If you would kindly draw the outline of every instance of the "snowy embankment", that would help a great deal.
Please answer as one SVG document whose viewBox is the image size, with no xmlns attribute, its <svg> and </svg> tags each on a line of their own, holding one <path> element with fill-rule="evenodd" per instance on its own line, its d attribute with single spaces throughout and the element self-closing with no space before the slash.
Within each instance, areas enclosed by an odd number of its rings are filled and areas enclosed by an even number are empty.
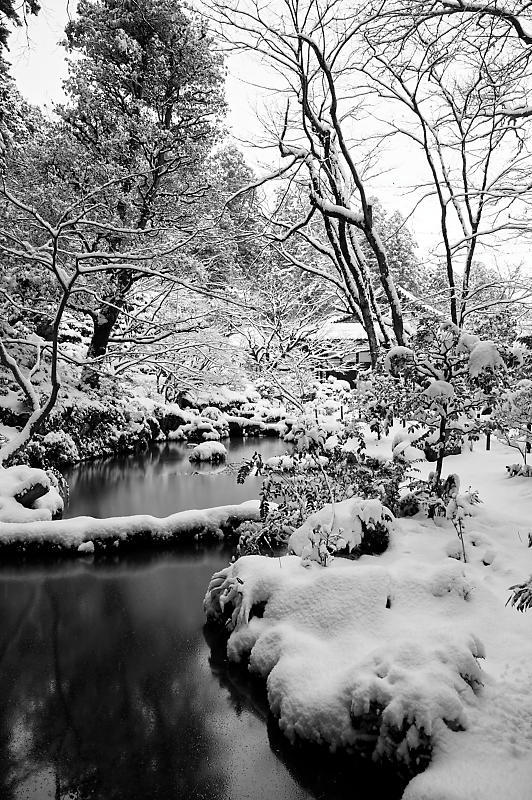
<svg viewBox="0 0 532 800">
<path fill-rule="evenodd" d="M 147 544 L 168 544 L 179 540 L 184 541 L 205 536 L 221 536 L 223 532 L 238 526 L 241 522 L 249 520 L 256 521 L 260 518 L 258 501 L 252 500 L 239 504 L 222 506 L 208 509 L 182 511 L 163 518 L 144 515 L 98 519 L 90 517 L 79 517 L 67 520 L 26 522 L 0 522 L 0 551 L 30 552 L 55 552 L 60 551 L 85 553 L 111 547 L 119 549 Z"/>
<path fill-rule="evenodd" d="M 447 470 L 460 473 L 463 485 L 477 488 L 484 503 L 465 519 L 466 564 L 459 560 L 461 545 L 450 521 L 434 522 L 422 517 L 397 520 L 389 548 L 382 556 L 363 556 L 356 562 L 337 559 L 326 568 L 291 555 L 278 559 L 247 555 L 213 577 L 205 602 L 208 617 L 226 619 L 229 632 L 228 655 L 234 661 L 249 661 L 249 668 L 267 680 L 269 703 L 286 735 L 323 743 L 331 748 L 358 747 L 411 765 L 415 771 L 417 757 L 430 755 L 430 764 L 408 783 L 403 800 L 531 800 L 532 790 L 532 613 L 521 614 L 507 605 L 508 587 L 532 573 L 532 548 L 527 547 L 532 507 L 532 480 L 506 477 L 505 467 L 512 453 L 497 443 L 489 454 L 480 450 L 447 459 Z M 373 450 L 389 452 L 390 439 L 373 445 Z"/>
</svg>

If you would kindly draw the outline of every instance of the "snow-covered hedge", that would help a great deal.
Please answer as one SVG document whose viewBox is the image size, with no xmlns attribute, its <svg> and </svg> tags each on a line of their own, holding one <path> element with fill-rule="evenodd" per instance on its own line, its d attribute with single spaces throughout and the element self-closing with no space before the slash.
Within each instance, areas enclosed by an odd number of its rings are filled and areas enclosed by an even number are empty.
<svg viewBox="0 0 532 800">
<path fill-rule="evenodd" d="M 209 509 L 182 511 L 164 518 L 159 518 L 148 515 L 139 515 L 101 519 L 81 517 L 66 520 L 50 521 L 50 515 L 41 509 L 30 517 L 23 514 L 25 508 L 13 515 L 19 522 L 0 522 L 0 551 L 28 555 L 45 552 L 85 553 L 109 549 L 115 552 L 122 549 L 157 544 L 167 545 L 173 541 L 183 541 L 208 535 L 220 537 L 246 520 L 259 520 L 259 501 L 252 500 L 241 504 L 222 506 Z"/>
</svg>

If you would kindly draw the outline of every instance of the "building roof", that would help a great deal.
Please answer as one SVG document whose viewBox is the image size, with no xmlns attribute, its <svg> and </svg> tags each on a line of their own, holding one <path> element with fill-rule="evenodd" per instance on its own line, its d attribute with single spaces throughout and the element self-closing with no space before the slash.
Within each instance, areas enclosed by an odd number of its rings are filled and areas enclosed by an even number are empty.
<svg viewBox="0 0 532 800">
<path fill-rule="evenodd" d="M 311 338 L 321 341 L 347 340 L 356 341 L 367 341 L 367 335 L 362 325 L 358 322 L 346 321 L 334 321 L 330 320 L 325 322 L 321 329 L 314 334 Z"/>
</svg>

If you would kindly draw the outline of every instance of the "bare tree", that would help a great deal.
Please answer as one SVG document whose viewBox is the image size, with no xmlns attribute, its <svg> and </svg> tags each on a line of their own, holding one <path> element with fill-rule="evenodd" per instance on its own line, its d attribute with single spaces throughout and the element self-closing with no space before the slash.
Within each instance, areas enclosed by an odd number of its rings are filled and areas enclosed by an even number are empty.
<svg viewBox="0 0 532 800">
<path fill-rule="evenodd" d="M 354 113 L 350 100 L 349 78 L 351 70 L 352 43 L 360 25 L 350 9 L 344 16 L 334 0 L 323 4 L 315 0 L 284 0 L 275 6 L 265 7 L 253 0 L 242 3 L 213 0 L 209 5 L 209 11 L 227 45 L 237 50 L 252 50 L 259 54 L 275 72 L 285 104 L 284 109 L 272 122 L 271 133 L 284 163 L 274 174 L 305 185 L 310 201 L 308 212 L 300 222 L 289 226 L 290 234 L 305 227 L 316 213 L 321 218 L 328 241 L 327 253 L 335 262 L 337 270 L 351 294 L 367 333 L 372 359 L 376 360 L 380 348 L 376 328 L 378 317 L 371 277 L 361 245 L 362 240 L 366 241 L 374 254 L 395 338 L 400 345 L 404 342 L 404 327 L 400 301 L 390 270 L 386 249 L 375 227 L 366 175 L 371 160 L 368 152 L 352 150 L 347 121 Z"/>
<path fill-rule="evenodd" d="M 528 73 L 528 63 L 508 55 L 506 39 L 498 34 L 496 19 L 487 17 L 481 27 L 454 15 L 442 17 L 428 12 L 404 3 L 393 3 L 364 26 L 365 60 L 359 64 L 367 86 L 375 90 L 378 98 L 378 114 L 383 129 L 375 135 L 379 142 L 392 136 L 414 144 L 425 162 L 427 178 L 420 182 L 418 194 L 420 201 L 433 197 L 437 199 L 449 294 L 449 308 L 452 321 L 461 327 L 467 314 L 472 271 L 479 248 L 496 246 L 515 235 L 518 217 L 530 202 L 530 155 L 526 131 L 509 122 L 507 109 L 515 104 Z"/>
<path fill-rule="evenodd" d="M 318 345 L 317 334 L 335 309 L 336 293 L 323 281 L 312 275 L 301 276 L 296 268 L 283 264 L 282 258 L 267 250 L 261 258 L 268 261 L 268 268 L 260 268 L 238 276 L 235 294 L 247 308 L 235 307 L 227 313 L 227 329 L 245 351 L 257 371 L 286 370 L 295 359 L 300 366 L 306 363 L 310 369 L 318 365 L 323 354 L 323 347 Z"/>
</svg>

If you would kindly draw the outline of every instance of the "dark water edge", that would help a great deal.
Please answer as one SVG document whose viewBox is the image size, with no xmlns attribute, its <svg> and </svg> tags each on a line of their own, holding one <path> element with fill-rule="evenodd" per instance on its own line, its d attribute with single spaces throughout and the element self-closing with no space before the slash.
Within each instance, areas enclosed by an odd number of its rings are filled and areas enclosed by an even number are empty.
<svg viewBox="0 0 532 800">
<path fill-rule="evenodd" d="M 301 745 L 294 747 L 283 737 L 268 708 L 264 685 L 239 666 L 227 663 L 224 636 L 204 626 L 202 599 L 212 573 L 227 565 L 232 554 L 227 545 L 190 543 L 167 551 L 145 551 L 93 559 L 33 561 L 31 565 L 0 564 L 0 800 L 276 800 L 375 800 L 400 800 L 406 781 L 393 771 L 356 757 L 330 756 L 323 749 Z M 157 493 L 152 506 L 141 511 L 152 514 L 156 505 L 161 517 L 176 499 L 177 474 L 188 472 L 181 498 L 190 507 L 217 505 L 222 494 L 232 504 L 235 476 L 230 472 L 208 476 L 213 493 L 198 489 L 183 454 L 172 445 L 133 463 L 130 473 L 121 459 L 78 466 L 70 513 L 90 504 L 104 515 L 122 513 L 128 492 L 132 510 L 147 503 L 143 490 Z M 247 441 L 236 452 L 243 458 L 265 443 L 269 455 L 284 451 L 282 441 Z M 256 497 L 258 483 L 243 487 Z M 116 493 L 118 508 L 111 506 Z"/>
</svg>

